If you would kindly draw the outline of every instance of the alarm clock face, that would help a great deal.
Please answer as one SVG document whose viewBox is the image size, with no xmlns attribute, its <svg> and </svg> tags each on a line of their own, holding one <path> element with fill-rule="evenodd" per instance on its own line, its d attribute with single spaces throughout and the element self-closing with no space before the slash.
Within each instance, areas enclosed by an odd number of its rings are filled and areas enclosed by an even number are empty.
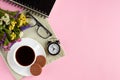
<svg viewBox="0 0 120 80">
<path fill-rule="evenodd" d="M 60 52 L 60 48 L 59 44 L 53 43 L 49 45 L 48 50 L 50 54 L 55 55 L 59 53 Z"/>
</svg>

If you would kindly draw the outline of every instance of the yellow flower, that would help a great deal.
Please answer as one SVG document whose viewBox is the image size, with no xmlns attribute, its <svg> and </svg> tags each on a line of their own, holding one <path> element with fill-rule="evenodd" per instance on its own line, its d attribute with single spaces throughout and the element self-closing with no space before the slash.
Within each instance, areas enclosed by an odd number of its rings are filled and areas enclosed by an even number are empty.
<svg viewBox="0 0 120 80">
<path fill-rule="evenodd" d="M 26 19 L 24 19 L 22 20 L 24 25 L 26 24 Z"/>
<path fill-rule="evenodd" d="M 20 15 L 20 19 L 26 19 L 26 17 L 23 13 L 21 14 Z"/>
<path fill-rule="evenodd" d="M 21 27 L 23 25 L 23 21 L 21 20 L 19 20 L 19 23 L 18 27 Z"/>
<path fill-rule="evenodd" d="M 12 41 L 13 40 L 16 38 L 16 35 L 13 31 L 10 36 Z"/>
<path fill-rule="evenodd" d="M 20 14 L 20 17 L 18 19 L 19 23 L 18 27 L 22 27 L 21 26 L 26 24 L 27 23 L 26 16 L 24 14 Z"/>
<path fill-rule="evenodd" d="M 23 14 L 21 14 L 18 20 L 23 20 L 21 21 L 26 22 L 26 16 Z"/>
<path fill-rule="evenodd" d="M 9 29 L 10 31 L 14 29 L 14 26 L 10 25 L 9 24 Z"/>
<path fill-rule="evenodd" d="M 14 25 L 18 22 L 14 21 L 11 21 L 11 25 L 14 26 L 16 26 Z"/>
<path fill-rule="evenodd" d="M 11 21 L 11 25 L 10 23 L 9 28 L 10 31 L 14 29 L 15 25 L 17 22 L 15 21 Z"/>
</svg>

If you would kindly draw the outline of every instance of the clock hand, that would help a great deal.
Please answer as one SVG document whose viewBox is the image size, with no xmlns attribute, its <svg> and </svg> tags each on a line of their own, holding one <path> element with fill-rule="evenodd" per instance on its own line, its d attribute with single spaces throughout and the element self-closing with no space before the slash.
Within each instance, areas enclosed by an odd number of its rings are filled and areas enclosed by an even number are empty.
<svg viewBox="0 0 120 80">
<path fill-rule="evenodd" d="M 52 46 L 52 51 L 56 50 L 55 49 L 53 45 Z"/>
<path fill-rule="evenodd" d="M 52 48 L 52 51 L 54 51 L 54 48 Z"/>
<path fill-rule="evenodd" d="M 53 48 L 53 52 L 55 50 L 54 46 Z"/>
</svg>

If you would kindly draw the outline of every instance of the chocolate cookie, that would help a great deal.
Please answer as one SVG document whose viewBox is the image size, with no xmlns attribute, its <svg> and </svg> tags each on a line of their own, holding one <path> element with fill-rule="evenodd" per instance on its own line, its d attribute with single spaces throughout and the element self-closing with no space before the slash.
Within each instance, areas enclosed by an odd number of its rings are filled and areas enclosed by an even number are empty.
<svg viewBox="0 0 120 80">
<path fill-rule="evenodd" d="M 37 76 L 41 74 L 42 70 L 41 66 L 38 64 L 34 64 L 30 67 L 30 71 L 32 75 Z"/>
<path fill-rule="evenodd" d="M 35 63 L 41 65 L 39 66 L 44 67 L 46 63 L 46 58 L 44 56 L 40 55 L 41 56 L 37 56 L 36 61 Z"/>
</svg>

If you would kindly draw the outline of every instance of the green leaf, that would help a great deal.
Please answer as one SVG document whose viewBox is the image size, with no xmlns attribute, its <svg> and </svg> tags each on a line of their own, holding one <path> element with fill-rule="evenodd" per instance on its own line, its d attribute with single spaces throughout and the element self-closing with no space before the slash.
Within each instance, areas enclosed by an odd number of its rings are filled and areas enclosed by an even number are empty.
<svg viewBox="0 0 120 80">
<path fill-rule="evenodd" d="M 20 33 L 20 29 L 19 28 L 15 26 L 14 30 L 13 30 L 16 35 L 16 39 L 20 38 L 19 35 Z"/>
<path fill-rule="evenodd" d="M 4 43 L 4 46 L 7 46 L 10 42 L 6 36 Z"/>
<path fill-rule="evenodd" d="M 4 30 L 7 36 L 8 40 L 11 40 L 10 37 L 11 39 L 10 35 L 11 33 L 12 32 L 7 29 L 5 27 Z"/>
<path fill-rule="evenodd" d="M 3 26 L 1 24 L 0 26 L 0 31 L 2 31 L 3 30 Z"/>
<path fill-rule="evenodd" d="M 2 31 L 0 31 L 0 42 L 2 40 L 4 36 L 4 32 Z"/>
</svg>

